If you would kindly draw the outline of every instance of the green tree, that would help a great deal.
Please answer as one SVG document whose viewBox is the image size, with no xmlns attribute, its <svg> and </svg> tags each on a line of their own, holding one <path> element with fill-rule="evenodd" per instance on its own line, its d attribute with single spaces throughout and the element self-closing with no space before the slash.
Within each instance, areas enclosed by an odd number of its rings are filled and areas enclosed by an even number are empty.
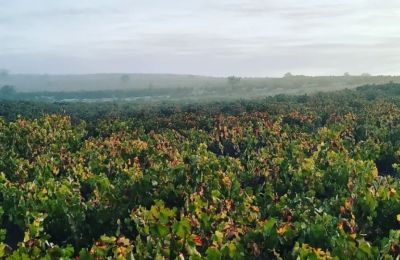
<svg viewBox="0 0 400 260">
<path fill-rule="evenodd" d="M 230 76 L 227 78 L 228 80 L 229 85 L 233 88 L 236 88 L 239 83 L 241 79 L 242 78 L 234 76 Z"/>
<path fill-rule="evenodd" d="M 9 98 L 15 96 L 16 92 L 16 90 L 14 86 L 8 85 L 4 85 L 0 90 L 0 97 Z"/>
<path fill-rule="evenodd" d="M 125 84 L 129 82 L 130 80 L 130 79 L 129 75 L 125 74 L 123 75 L 122 75 L 120 79 L 123 84 Z"/>
</svg>

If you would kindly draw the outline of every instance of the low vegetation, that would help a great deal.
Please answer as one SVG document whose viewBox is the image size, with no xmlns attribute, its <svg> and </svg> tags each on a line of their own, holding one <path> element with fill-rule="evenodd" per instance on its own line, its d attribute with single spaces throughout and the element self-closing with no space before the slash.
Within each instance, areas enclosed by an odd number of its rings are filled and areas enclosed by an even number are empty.
<svg viewBox="0 0 400 260">
<path fill-rule="evenodd" d="M 395 259 L 400 255 L 400 182 L 399 178 L 400 156 L 400 85 L 389 84 L 381 86 L 365 86 L 352 90 L 297 96 L 281 95 L 258 100 L 193 103 L 156 102 L 152 103 L 39 103 L 23 101 L 1 101 L 0 140 L 0 257 L 12 259 L 56 258 L 103 259 L 109 258 L 130 259 Z"/>
</svg>

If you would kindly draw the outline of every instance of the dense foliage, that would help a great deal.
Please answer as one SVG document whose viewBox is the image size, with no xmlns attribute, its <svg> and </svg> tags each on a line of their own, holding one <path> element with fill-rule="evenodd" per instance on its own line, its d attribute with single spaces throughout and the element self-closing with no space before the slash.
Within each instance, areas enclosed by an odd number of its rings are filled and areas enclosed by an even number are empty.
<svg viewBox="0 0 400 260">
<path fill-rule="evenodd" d="M 261 100 L 199 104 L 157 104 L 149 107 L 124 104 L 47 104 L 2 102 L 4 119 L 0 119 L 0 256 L 11 259 L 58 258 L 100 259 L 109 258 L 152 259 L 157 258 L 232 259 L 394 259 L 400 255 L 400 182 L 398 175 L 400 164 L 400 110 L 397 97 L 399 85 L 391 84 L 382 87 L 366 86 L 355 91 L 346 91 L 308 96 L 278 96 Z M 22 116 L 14 118 L 16 108 Z M 54 115 L 40 115 L 47 111 Z M 108 113 L 100 112 L 111 107 Z"/>
</svg>

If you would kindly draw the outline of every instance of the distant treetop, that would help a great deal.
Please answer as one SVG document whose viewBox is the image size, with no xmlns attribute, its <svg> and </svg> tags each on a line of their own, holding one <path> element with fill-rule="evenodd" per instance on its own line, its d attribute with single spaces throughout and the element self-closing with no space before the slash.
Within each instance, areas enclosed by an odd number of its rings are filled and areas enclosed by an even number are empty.
<svg viewBox="0 0 400 260">
<path fill-rule="evenodd" d="M 16 90 L 14 86 L 8 85 L 4 85 L 0 90 L 0 96 L 5 97 L 10 97 L 15 95 L 16 94 Z"/>
</svg>

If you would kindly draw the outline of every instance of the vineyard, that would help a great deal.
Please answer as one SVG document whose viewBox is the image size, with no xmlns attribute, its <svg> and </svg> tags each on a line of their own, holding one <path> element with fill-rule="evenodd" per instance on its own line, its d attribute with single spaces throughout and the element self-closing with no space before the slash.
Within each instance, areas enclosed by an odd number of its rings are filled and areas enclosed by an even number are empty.
<svg viewBox="0 0 400 260">
<path fill-rule="evenodd" d="M 400 259 L 400 85 L 388 84 L 381 86 L 366 86 L 351 90 L 300 96 L 276 96 L 263 99 L 191 104 L 160 104 L 135 106 L 128 104 L 63 104 L 5 101 L 1 103 L 0 140 L 0 258 L 17 259 L 268 259 Z"/>
</svg>

